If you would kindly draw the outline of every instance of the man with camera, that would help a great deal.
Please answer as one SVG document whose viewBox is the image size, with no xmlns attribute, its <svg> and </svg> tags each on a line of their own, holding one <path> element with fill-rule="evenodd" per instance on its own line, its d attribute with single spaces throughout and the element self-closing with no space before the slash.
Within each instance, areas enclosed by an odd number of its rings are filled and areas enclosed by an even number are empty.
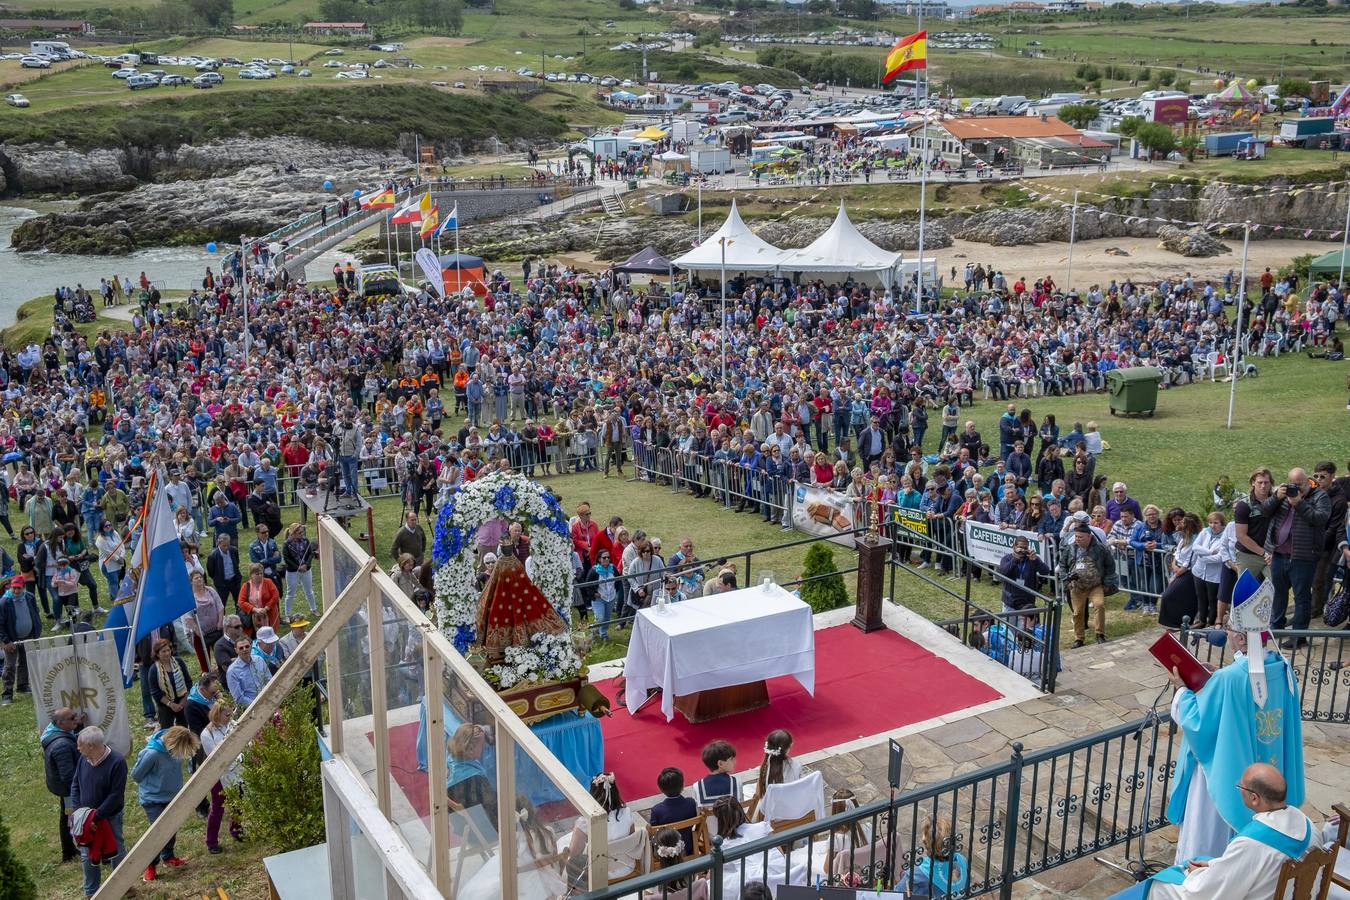
<svg viewBox="0 0 1350 900">
<path fill-rule="evenodd" d="M 1274 629 L 1286 628 L 1286 611 L 1291 588 L 1294 595 L 1293 629 L 1300 630 L 1309 628 L 1312 611 L 1312 582 L 1330 514 L 1330 500 L 1327 493 L 1309 480 L 1303 468 L 1290 470 L 1286 483 L 1279 486 L 1262 506 L 1262 515 L 1270 519 L 1264 549 L 1274 593 L 1271 623 Z M 1306 644 L 1306 640 L 1285 639 L 1280 646 L 1285 649 L 1293 649 L 1298 645 Z"/>
<path fill-rule="evenodd" d="M 1004 613 L 1030 608 L 1035 605 L 1035 595 L 1031 592 L 1039 591 L 1042 578 L 1051 575 L 1051 569 L 1030 546 L 1028 538 L 1019 535 L 1015 538 L 1012 551 L 1004 556 L 998 565 L 997 572 L 1002 578 L 1002 603 Z"/>
<path fill-rule="evenodd" d="M 357 473 L 360 453 L 364 442 L 364 435 L 359 425 L 355 423 L 352 409 L 348 407 L 342 410 L 340 422 L 333 428 L 333 439 L 342 476 L 342 486 L 346 494 L 352 497 L 358 496 Z"/>
<path fill-rule="evenodd" d="M 1097 643 L 1105 643 L 1105 597 L 1118 591 L 1118 580 L 1113 556 L 1095 535 L 1091 526 L 1086 522 L 1079 522 L 1074 528 L 1071 539 L 1063 543 L 1058 562 L 1058 569 L 1071 604 L 1075 639 L 1071 647 L 1078 648 L 1084 645 L 1088 607 L 1090 603 L 1094 611 L 1094 628 Z"/>
</svg>

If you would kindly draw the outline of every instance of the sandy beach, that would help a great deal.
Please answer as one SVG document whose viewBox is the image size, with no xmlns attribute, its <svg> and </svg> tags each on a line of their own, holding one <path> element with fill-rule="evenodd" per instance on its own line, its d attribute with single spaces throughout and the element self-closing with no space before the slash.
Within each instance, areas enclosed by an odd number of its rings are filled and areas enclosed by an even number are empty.
<svg viewBox="0 0 1350 900">
<path fill-rule="evenodd" d="M 1075 242 L 1073 256 L 1073 284 L 1080 288 L 1117 279 L 1152 280 L 1189 272 L 1199 278 L 1221 279 L 1226 271 L 1240 272 L 1242 242 L 1240 233 L 1235 240 L 1228 236 L 1222 239 L 1234 252 L 1210 258 L 1186 258 L 1160 248 L 1154 238 L 1107 238 Z M 1031 281 L 1049 274 L 1060 286 L 1067 286 L 1069 243 L 1051 243 L 1012 247 L 996 247 L 957 239 L 953 246 L 935 251 L 939 271 L 949 278 L 951 267 L 956 265 L 959 277 L 967 261 L 994 266 L 1011 280 L 1020 275 Z M 1254 279 L 1267 265 L 1275 272 L 1296 256 L 1310 253 L 1316 255 L 1340 248 L 1341 244 L 1282 239 L 1250 241 L 1248 257 L 1248 277 Z M 1112 255 L 1107 249 L 1121 250 L 1129 255 Z"/>
</svg>

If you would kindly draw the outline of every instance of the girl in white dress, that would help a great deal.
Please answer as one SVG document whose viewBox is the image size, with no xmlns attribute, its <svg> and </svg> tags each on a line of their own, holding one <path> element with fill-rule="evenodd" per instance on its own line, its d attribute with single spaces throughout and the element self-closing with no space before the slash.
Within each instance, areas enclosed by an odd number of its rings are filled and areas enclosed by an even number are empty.
<svg viewBox="0 0 1350 900">
<path fill-rule="evenodd" d="M 514 835 L 516 839 L 518 896 L 523 900 L 555 900 L 566 895 L 567 887 L 557 863 L 556 841 L 540 819 L 536 809 L 525 795 L 517 795 Z M 500 861 L 501 849 L 500 845 L 489 859 L 468 881 L 457 895 L 457 900 L 495 900 L 503 895 L 500 877 Z M 503 816 L 502 831 L 510 826 L 513 820 L 508 816 Z M 503 835 L 503 842 L 510 840 Z"/>
</svg>

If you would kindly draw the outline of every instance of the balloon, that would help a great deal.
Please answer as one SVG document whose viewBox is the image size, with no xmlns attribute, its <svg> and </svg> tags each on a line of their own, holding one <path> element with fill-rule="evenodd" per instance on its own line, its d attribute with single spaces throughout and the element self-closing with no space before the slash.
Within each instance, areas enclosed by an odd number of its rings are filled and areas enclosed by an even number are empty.
<svg viewBox="0 0 1350 900">
<path fill-rule="evenodd" d="M 323 188 L 326 190 L 331 190 L 333 187 L 333 181 L 330 179 L 326 179 L 323 183 Z"/>
<path fill-rule="evenodd" d="M 351 195 L 355 198 L 360 198 L 362 195 L 362 191 L 359 189 L 354 189 Z"/>
<path fill-rule="evenodd" d="M 1249 90 L 1255 90 L 1259 86 L 1259 82 L 1253 78 L 1247 81 L 1246 85 Z"/>
<path fill-rule="evenodd" d="M 1214 84 L 1215 90 L 1222 90 L 1225 86 L 1225 82 L 1221 79 L 1215 79 Z"/>
<path fill-rule="evenodd" d="M 207 243 L 205 248 L 207 252 L 213 254 L 217 252 L 217 244 L 213 241 Z"/>
</svg>

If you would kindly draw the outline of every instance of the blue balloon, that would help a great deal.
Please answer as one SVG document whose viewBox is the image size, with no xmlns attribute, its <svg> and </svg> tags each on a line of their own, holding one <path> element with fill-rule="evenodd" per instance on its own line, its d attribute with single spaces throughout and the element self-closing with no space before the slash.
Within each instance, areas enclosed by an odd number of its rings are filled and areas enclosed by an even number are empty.
<svg viewBox="0 0 1350 900">
<path fill-rule="evenodd" d="M 209 253 L 217 253 L 217 245 L 214 241 L 206 243 L 206 251 Z"/>
<path fill-rule="evenodd" d="M 333 181 L 330 179 L 326 179 L 323 183 L 323 188 L 326 190 L 331 190 L 333 187 Z"/>
<path fill-rule="evenodd" d="M 353 197 L 357 198 L 361 197 L 362 193 L 360 189 L 354 189 L 352 193 Z"/>
</svg>

